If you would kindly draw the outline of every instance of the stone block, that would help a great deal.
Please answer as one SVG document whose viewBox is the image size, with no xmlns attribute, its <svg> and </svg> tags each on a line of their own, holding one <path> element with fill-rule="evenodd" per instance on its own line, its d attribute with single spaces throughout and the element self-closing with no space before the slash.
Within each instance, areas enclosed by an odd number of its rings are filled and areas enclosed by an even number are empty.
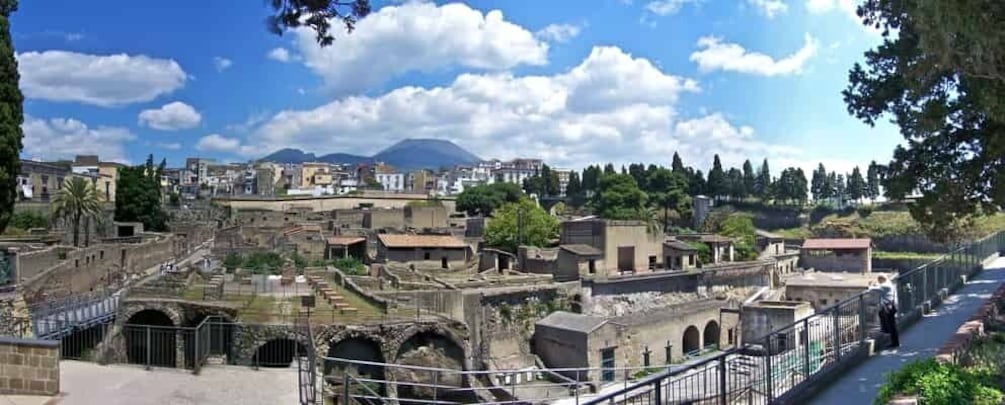
<svg viewBox="0 0 1005 405">
<path fill-rule="evenodd" d="M 58 363 L 57 359 L 53 357 L 46 357 L 41 359 L 41 363 L 40 366 L 48 369 L 51 368 L 56 368 Z"/>
<path fill-rule="evenodd" d="M 12 365 L 20 365 L 24 364 L 24 355 L 20 353 L 16 353 L 12 354 L 7 354 L 5 364 Z"/>
<path fill-rule="evenodd" d="M 45 382 L 40 380 L 33 380 L 29 382 L 28 389 L 34 393 L 43 394 L 45 393 Z"/>
<path fill-rule="evenodd" d="M 25 389 L 25 380 L 24 380 L 20 378 L 12 378 L 8 380 L 9 384 L 9 389 L 14 390 L 20 390 Z"/>
<path fill-rule="evenodd" d="M 45 390 L 46 394 L 51 395 L 55 395 L 59 393 L 59 381 L 57 380 L 54 380 L 50 381 L 46 381 L 45 384 Z"/>
</svg>

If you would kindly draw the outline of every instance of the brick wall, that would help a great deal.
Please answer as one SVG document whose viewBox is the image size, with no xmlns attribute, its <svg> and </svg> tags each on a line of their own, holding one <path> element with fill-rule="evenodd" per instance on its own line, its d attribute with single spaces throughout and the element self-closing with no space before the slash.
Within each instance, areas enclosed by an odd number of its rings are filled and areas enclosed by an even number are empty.
<svg viewBox="0 0 1005 405">
<path fill-rule="evenodd" d="M 957 330 L 944 344 L 937 352 L 935 356 L 936 360 L 945 363 L 952 363 L 957 362 L 962 354 L 969 350 L 974 340 L 984 334 L 984 328 L 985 324 L 999 315 L 998 309 L 1000 304 L 1005 303 L 1005 285 L 1003 285 L 972 315 L 968 321 L 963 323 Z"/>
<path fill-rule="evenodd" d="M 52 396 L 59 394 L 59 359 L 60 347 L 58 341 L 49 341 L 6 338 L 0 338 L 0 394 L 7 395 L 41 395 Z"/>
</svg>

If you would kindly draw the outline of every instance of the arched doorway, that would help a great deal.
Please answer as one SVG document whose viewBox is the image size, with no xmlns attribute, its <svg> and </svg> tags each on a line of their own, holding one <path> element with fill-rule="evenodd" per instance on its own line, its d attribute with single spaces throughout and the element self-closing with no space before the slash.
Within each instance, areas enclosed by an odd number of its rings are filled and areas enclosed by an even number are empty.
<svg viewBox="0 0 1005 405">
<path fill-rule="evenodd" d="M 685 330 L 683 334 L 682 350 L 685 357 L 695 354 L 700 348 L 701 341 L 700 340 L 700 333 L 697 327 L 690 325 Z"/>
<path fill-rule="evenodd" d="M 400 404 L 426 403 L 430 400 L 451 401 L 464 403 L 477 402 L 477 398 L 470 390 L 466 390 L 467 380 L 463 373 L 465 356 L 464 349 L 451 338 L 435 332 L 419 332 L 404 342 L 399 349 L 395 358 L 395 364 L 432 368 L 437 370 L 420 372 L 414 369 L 390 368 L 389 373 L 393 374 L 398 386 L 398 395 Z M 407 401 L 413 398 L 420 401 Z"/>
<path fill-rule="evenodd" d="M 710 320 L 704 328 L 703 339 L 703 348 L 708 347 L 712 345 L 716 348 L 718 348 L 720 344 L 720 328 L 718 323 L 714 320 Z"/>
<path fill-rule="evenodd" d="M 299 342 L 295 340 L 287 338 L 276 338 L 268 341 L 257 349 L 251 363 L 257 367 L 280 368 L 288 368 L 295 365 L 294 362 L 297 356 L 304 355 L 306 352 L 305 347 Z"/>
<path fill-rule="evenodd" d="M 350 376 L 381 381 L 386 380 L 385 367 L 379 365 L 354 363 L 331 360 L 336 359 L 374 363 L 386 363 L 379 344 L 371 339 L 354 337 L 341 340 L 334 344 L 330 345 L 324 365 L 324 373 L 326 377 L 342 382 L 343 372 L 348 372 Z M 354 395 L 371 395 L 375 393 L 381 396 L 386 395 L 386 386 L 382 383 L 369 383 L 364 386 L 352 391 Z"/>
<path fill-rule="evenodd" d="M 161 367 L 177 367 L 177 330 L 171 317 L 161 311 L 152 309 L 147 309 L 138 312 L 131 316 L 123 327 L 123 334 L 125 338 L 127 361 L 132 364 L 140 364 L 150 367 L 154 366 Z"/>
</svg>

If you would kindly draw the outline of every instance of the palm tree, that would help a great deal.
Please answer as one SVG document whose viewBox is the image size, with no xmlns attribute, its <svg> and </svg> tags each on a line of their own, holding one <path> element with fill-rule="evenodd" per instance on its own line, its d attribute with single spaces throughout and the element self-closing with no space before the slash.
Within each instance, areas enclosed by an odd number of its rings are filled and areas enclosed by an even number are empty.
<svg viewBox="0 0 1005 405">
<path fill-rule="evenodd" d="M 82 219 L 89 219 L 97 216 L 101 209 L 99 197 L 92 182 L 82 177 L 71 177 L 66 180 L 61 188 L 57 193 L 53 202 L 53 209 L 54 217 L 59 217 L 71 221 L 73 228 L 73 246 L 79 246 L 79 235 Z"/>
</svg>

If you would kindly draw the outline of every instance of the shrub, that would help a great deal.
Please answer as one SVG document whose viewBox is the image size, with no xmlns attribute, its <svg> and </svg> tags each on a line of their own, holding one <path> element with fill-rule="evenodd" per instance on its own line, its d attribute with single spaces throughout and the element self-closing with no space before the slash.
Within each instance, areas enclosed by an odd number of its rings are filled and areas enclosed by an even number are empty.
<svg viewBox="0 0 1005 405">
<path fill-rule="evenodd" d="M 355 258 L 350 257 L 348 258 L 344 258 L 333 260 L 332 265 L 343 272 L 350 275 L 367 275 L 366 267 L 364 263 Z"/>
<path fill-rule="evenodd" d="M 1000 390 L 996 388 L 996 374 L 983 368 L 966 369 L 957 365 L 940 363 L 932 359 L 910 362 L 900 370 L 889 375 L 887 383 L 883 385 L 874 401 L 876 405 L 887 404 L 896 395 L 918 395 L 920 403 L 928 405 L 973 404 L 998 404 L 1005 398 Z"/>
<path fill-rule="evenodd" d="M 873 211 L 873 207 L 869 206 L 862 206 L 857 209 L 857 211 L 860 217 L 865 218 L 869 217 L 872 213 Z"/>
<path fill-rule="evenodd" d="M 24 230 L 28 230 L 34 228 L 47 228 L 49 225 L 49 217 L 45 212 L 34 210 L 23 210 L 14 213 L 10 221 L 9 227 Z"/>
</svg>

